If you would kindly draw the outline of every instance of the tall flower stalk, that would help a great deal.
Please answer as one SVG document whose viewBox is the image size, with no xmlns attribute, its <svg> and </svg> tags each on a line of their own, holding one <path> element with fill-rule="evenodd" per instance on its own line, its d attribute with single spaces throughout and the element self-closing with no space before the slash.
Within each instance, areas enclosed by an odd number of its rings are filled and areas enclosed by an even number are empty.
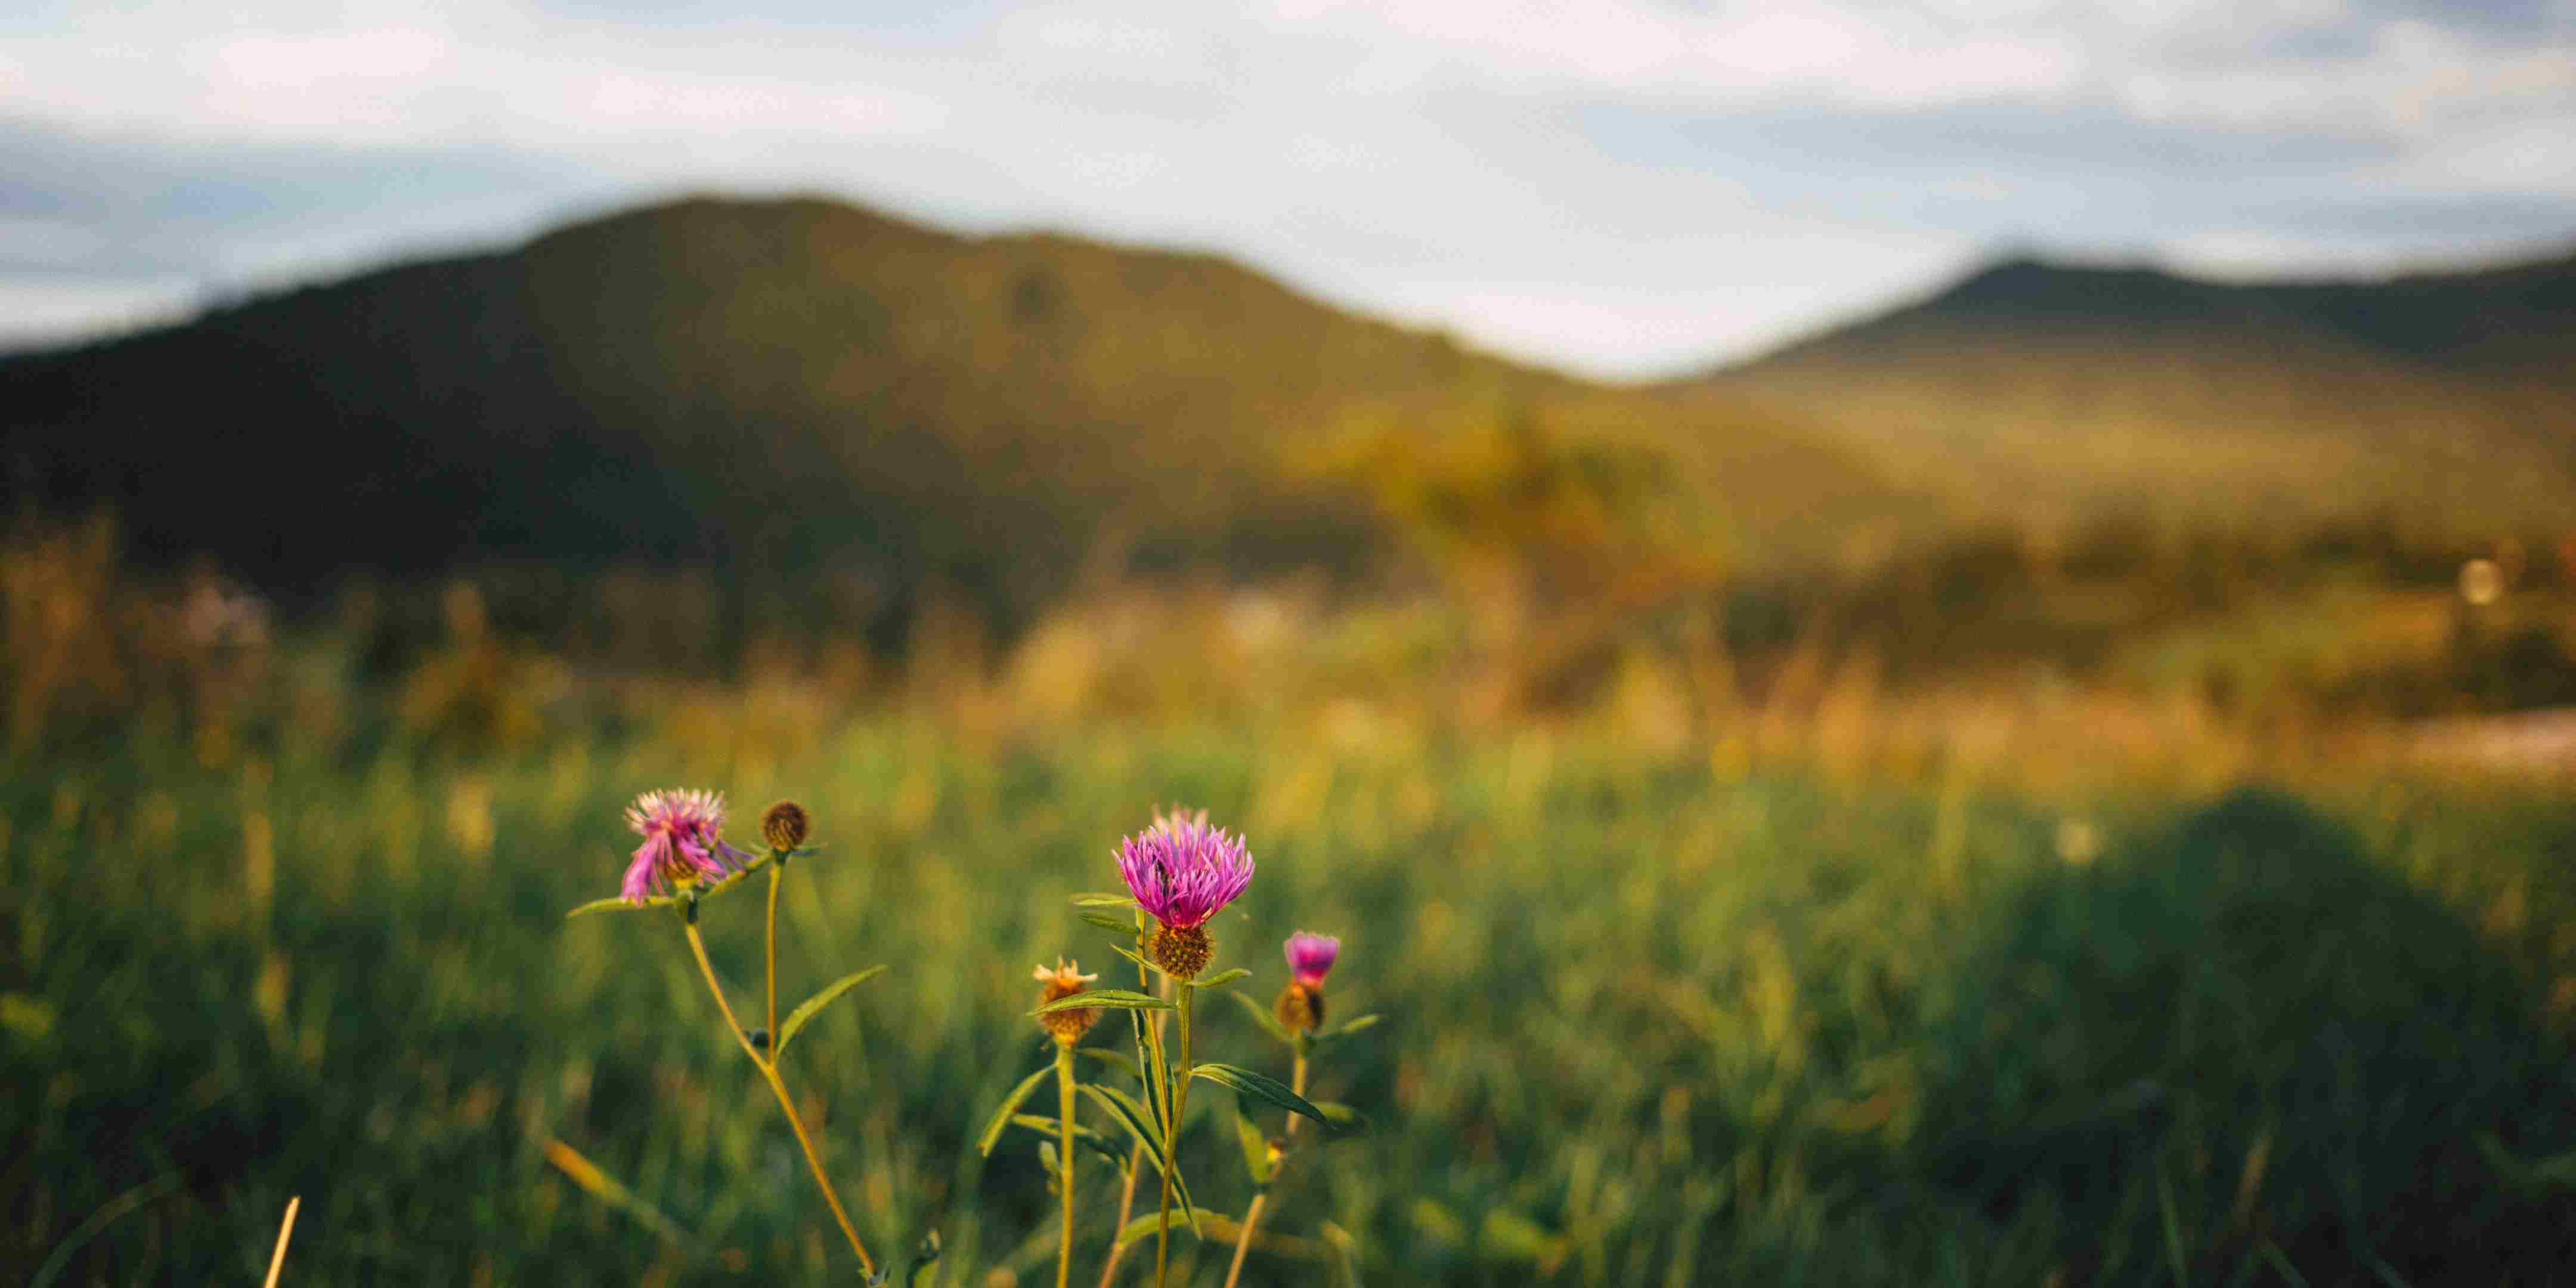
<svg viewBox="0 0 2576 1288">
<path fill-rule="evenodd" d="M 1073 1064 L 1073 1049 L 1097 1018 L 1099 1011 L 1091 1008 L 1045 1010 L 1047 1006 L 1084 993 L 1086 984 L 1098 976 L 1080 974 L 1077 963 L 1060 960 L 1056 968 L 1037 967 L 1034 977 L 1044 985 L 1040 998 L 1039 1021 L 1056 1043 L 1054 1068 L 1058 1087 L 1058 1183 L 1062 1204 L 1057 1288 L 1068 1288 L 1075 1216 L 1075 1098 L 1078 1081 Z"/>
<path fill-rule="evenodd" d="M 725 806 L 721 793 L 677 790 L 643 793 L 627 811 L 629 826 L 643 838 L 625 872 L 619 897 L 594 901 L 573 910 L 573 915 L 612 910 L 675 906 L 681 911 L 685 941 L 728 1031 L 770 1088 L 790 1126 L 813 1178 L 865 1274 L 874 1277 L 876 1266 L 842 1204 L 780 1072 L 778 1058 L 795 1032 L 829 1001 L 884 968 L 876 967 L 841 977 L 804 1003 L 780 1027 L 776 1002 L 776 904 L 783 872 L 790 858 L 801 852 L 810 821 L 802 807 L 782 801 L 764 814 L 761 831 L 769 852 L 757 857 L 721 841 Z M 700 904 L 764 867 L 768 869 L 764 996 L 768 1028 L 748 1031 L 740 1022 L 715 971 L 700 930 Z"/>
<path fill-rule="evenodd" d="M 1151 827 L 1122 842 L 1118 857 L 1120 872 L 1134 900 L 1159 926 L 1146 945 L 1145 958 L 1174 982 L 1180 1061 L 1166 1066 L 1158 1039 L 1154 1064 L 1167 1069 L 1162 1130 L 1165 1161 L 1157 1226 L 1157 1287 L 1167 1282 L 1169 1225 L 1177 1136 L 1184 1118 L 1193 1066 L 1193 982 L 1212 960 L 1214 948 L 1204 924 L 1248 887 L 1256 866 L 1241 838 L 1209 825 L 1202 814 L 1158 817 Z"/>
<path fill-rule="evenodd" d="M 1291 1093 L 1300 1097 L 1305 1094 L 1314 1032 L 1320 1028 L 1325 1016 L 1324 981 L 1337 959 L 1340 939 L 1299 931 L 1285 942 L 1283 950 L 1293 976 L 1275 1006 L 1276 1031 L 1286 1034 L 1292 1055 Z M 1235 1288 L 1268 1197 L 1268 1184 L 1263 1182 L 1245 1212 L 1224 1288 Z M 1300 1115 L 1288 1113 L 1282 1142 L 1274 1142 L 1273 1161 L 1298 1131 Z"/>
</svg>

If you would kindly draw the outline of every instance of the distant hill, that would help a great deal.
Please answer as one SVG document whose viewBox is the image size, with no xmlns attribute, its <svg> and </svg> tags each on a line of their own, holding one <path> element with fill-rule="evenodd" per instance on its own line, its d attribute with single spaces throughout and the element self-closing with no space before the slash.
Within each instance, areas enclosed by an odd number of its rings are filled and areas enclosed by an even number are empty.
<svg viewBox="0 0 2576 1288">
<path fill-rule="evenodd" d="M 689 199 L 571 226 L 507 251 L 413 263 L 226 307 L 183 325 L 89 346 L 0 360 L 0 464 L 16 497 L 56 512 L 113 504 L 135 545 L 165 558 L 203 550 L 272 587 L 314 586 L 351 570 L 400 577 L 502 559 L 713 565 L 747 578 L 877 586 L 898 598 L 933 578 L 1011 610 L 1044 601 L 1089 561 L 1358 568 L 1384 544 L 1357 493 L 1294 468 L 1352 423 L 1453 425 L 1462 406 L 1651 439 L 1748 541 L 1806 532 L 1814 517 L 1888 513 L 1900 492 L 1813 432 L 1729 403 L 1607 389 L 1463 350 L 1445 337 L 1350 315 L 1214 256 L 1117 247 L 1041 233 L 972 239 L 834 201 Z"/>
<path fill-rule="evenodd" d="M 2576 510 L 2576 254 L 2507 267 L 2356 282 L 2212 283 L 2143 268 L 2076 267 L 2020 258 L 1990 266 L 1925 299 L 1672 387 L 1746 398 L 1834 427 L 1843 442 L 1895 476 L 1921 481 L 1969 515 L 2067 523 L 2107 515 L 2255 529 L 2358 516 L 2385 516 L 2421 529 L 2474 533 L 2522 523 L 2566 527 Z"/>
</svg>

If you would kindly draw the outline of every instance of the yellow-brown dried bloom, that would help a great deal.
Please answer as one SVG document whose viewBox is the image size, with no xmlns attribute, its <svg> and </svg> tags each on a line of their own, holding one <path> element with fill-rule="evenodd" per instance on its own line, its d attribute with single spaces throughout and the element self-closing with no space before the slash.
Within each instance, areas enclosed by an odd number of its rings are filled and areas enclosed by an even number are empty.
<svg viewBox="0 0 2576 1288">
<path fill-rule="evenodd" d="M 1320 988 L 1311 988 L 1293 981 L 1284 989 L 1277 1002 L 1277 1017 L 1283 1026 L 1292 1032 L 1321 1028 L 1325 1018 L 1325 998 Z"/>
<path fill-rule="evenodd" d="M 1044 984 L 1039 1001 L 1040 1007 L 1084 992 L 1087 983 L 1097 978 L 1097 974 L 1079 974 L 1078 963 L 1060 960 L 1054 969 L 1041 964 L 1035 968 L 1033 978 Z M 1040 1024 L 1058 1043 L 1069 1046 L 1079 1041 L 1101 1014 L 1097 1008 L 1077 1008 L 1043 1013 L 1037 1017 Z"/>
<path fill-rule="evenodd" d="M 804 842 L 809 833 L 809 816 L 802 806 L 791 800 L 782 800 L 767 808 L 761 819 L 761 834 L 764 841 L 774 852 L 792 851 Z"/>
<path fill-rule="evenodd" d="M 1167 974 L 1178 980 L 1185 981 L 1192 979 L 1206 967 L 1212 956 L 1213 944 L 1201 926 L 1164 924 L 1148 943 L 1148 957 Z"/>
</svg>

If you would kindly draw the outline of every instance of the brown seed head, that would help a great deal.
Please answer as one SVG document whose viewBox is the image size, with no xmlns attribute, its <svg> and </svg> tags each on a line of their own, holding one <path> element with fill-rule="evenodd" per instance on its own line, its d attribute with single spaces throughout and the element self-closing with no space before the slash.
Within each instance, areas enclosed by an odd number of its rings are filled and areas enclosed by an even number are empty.
<svg viewBox="0 0 2576 1288">
<path fill-rule="evenodd" d="M 1185 981 L 1192 979 L 1205 968 L 1212 956 L 1213 944 L 1203 929 L 1196 926 L 1162 926 L 1148 944 L 1148 957 L 1174 979 Z"/>
<path fill-rule="evenodd" d="M 1292 982 L 1283 991 L 1278 1000 L 1276 1012 L 1281 1024 L 1292 1032 L 1320 1028 L 1325 1018 L 1325 1000 L 1321 989 Z"/>
<path fill-rule="evenodd" d="M 802 844 L 809 834 L 809 816 L 802 806 L 791 800 L 782 800 L 769 807 L 761 818 L 761 834 L 765 843 L 774 851 L 790 851 Z"/>
<path fill-rule="evenodd" d="M 1056 967 L 1037 966 L 1033 977 L 1044 985 L 1039 1001 L 1040 1006 L 1082 993 L 1087 983 L 1097 978 L 1097 974 L 1087 975 L 1078 972 L 1078 964 L 1060 959 Z M 1044 1013 L 1037 1017 L 1042 1027 L 1060 1044 L 1070 1046 L 1079 1041 L 1101 1014 L 1097 1008 L 1078 1008 Z"/>
</svg>

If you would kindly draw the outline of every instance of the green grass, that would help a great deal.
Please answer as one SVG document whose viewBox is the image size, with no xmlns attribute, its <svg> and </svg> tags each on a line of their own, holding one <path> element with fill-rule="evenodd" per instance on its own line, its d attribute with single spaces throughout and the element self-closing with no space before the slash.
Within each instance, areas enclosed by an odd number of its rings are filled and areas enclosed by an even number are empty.
<svg viewBox="0 0 2576 1288">
<path fill-rule="evenodd" d="M 1389 1017 L 1320 1065 L 1311 1090 L 1367 1114 L 1376 1129 L 1304 1156 L 1263 1225 L 1318 1250 L 1340 1241 L 1368 1283 L 2084 1283 L 2331 1283 L 2543 1282 L 2576 1252 L 2576 1069 L 2551 990 L 2576 969 L 2576 803 L 2550 795 L 2373 784 L 2310 805 L 2260 793 L 2207 802 L 1855 787 L 1800 775 L 1747 780 L 1540 738 L 1338 752 L 1263 731 L 1114 733 L 974 751 L 917 726 L 871 721 L 790 757 L 572 739 L 504 760 L 320 749 L 210 769 L 142 735 L 111 751 L 12 764 L 0 789 L 1 1264 L 33 1268 L 83 1230 L 59 1282 L 257 1282 L 288 1195 L 304 1196 L 285 1283 L 854 1282 L 855 1274 L 767 1093 L 719 1026 L 670 913 L 562 916 L 616 886 L 630 792 L 680 783 L 726 789 L 745 818 L 778 794 L 805 801 L 829 850 L 794 867 L 782 910 L 782 1007 L 848 969 L 892 965 L 808 1026 L 786 1058 L 791 1086 L 829 1108 L 818 1136 L 862 1233 L 882 1256 L 939 1233 L 938 1282 L 979 1286 L 996 1267 L 1035 1283 L 1053 1258 L 1052 1205 L 1029 1132 L 980 1159 L 972 1139 L 1000 1093 L 1045 1063 L 1028 969 L 1061 953 L 1116 962 L 1065 896 L 1113 885 L 1109 847 L 1162 803 L 1194 803 L 1250 833 L 1261 875 L 1211 930 L 1264 1004 L 1285 978 L 1276 945 L 1293 928 L 1342 933 L 1336 1012 Z M 1201 1087 L 1183 1149 L 1202 1203 L 1239 1214 L 1249 1193 L 1224 1091 Z M 709 905 L 709 941 L 739 1003 L 758 992 L 757 889 Z M 689 1234 L 675 1245 L 545 1161 L 559 1137 Z M 1286 1074 L 1236 1006 L 1205 1005 L 1199 1056 Z M 1098 1264 L 1112 1179 L 1092 1160 L 1076 1268 Z M 1332 1263 L 1255 1252 L 1247 1283 L 1331 1283 Z M 1175 1277 L 1214 1285 L 1231 1250 L 1179 1240 Z M 2087 865 L 2058 856 L 2069 814 L 2109 841 Z"/>
</svg>

